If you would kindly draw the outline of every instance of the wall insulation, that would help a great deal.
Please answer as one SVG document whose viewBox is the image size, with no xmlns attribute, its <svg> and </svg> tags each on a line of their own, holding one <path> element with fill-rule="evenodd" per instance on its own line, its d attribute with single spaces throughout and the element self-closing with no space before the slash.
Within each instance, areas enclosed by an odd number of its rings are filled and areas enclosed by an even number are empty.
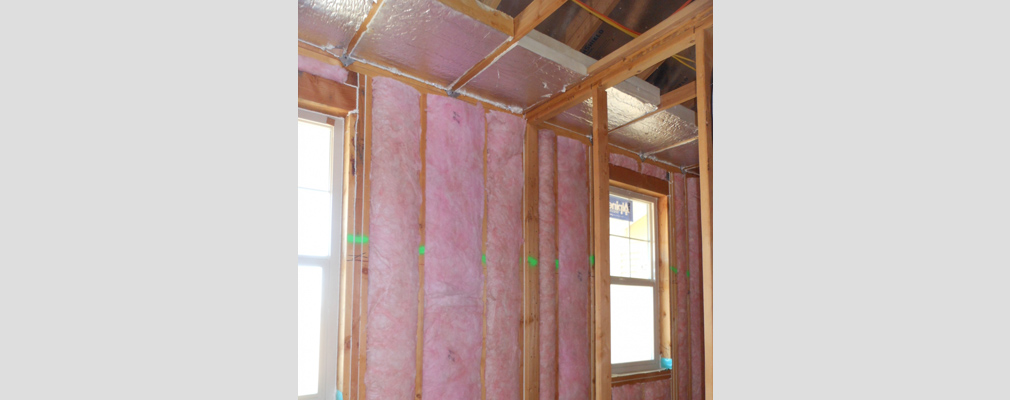
<svg viewBox="0 0 1010 400">
<path fill-rule="evenodd" d="M 540 269 L 539 284 L 539 318 L 540 399 L 556 399 L 558 391 L 557 382 L 558 374 L 558 328 L 557 313 L 558 309 L 557 292 L 557 275 L 560 264 L 552 265 L 558 258 L 557 252 L 556 183 L 555 175 L 557 171 L 556 152 L 557 138 L 554 132 L 549 130 L 539 130 L 539 201 L 538 205 L 539 223 L 539 255 L 544 264 Z"/>
<path fill-rule="evenodd" d="M 560 262 L 558 271 L 559 303 L 558 317 L 559 333 L 559 400 L 584 400 L 590 398 L 590 381 L 589 294 L 589 271 L 588 208 L 589 200 L 587 146 L 577 140 L 558 136 L 558 182 L 559 246 Z"/>
<path fill-rule="evenodd" d="M 368 308 L 366 369 L 364 378 L 369 399 L 409 398 L 414 396 L 416 334 L 413 328 L 417 326 L 417 304 L 419 285 L 419 275 L 416 250 L 420 243 L 420 234 L 417 225 L 421 206 L 420 171 L 420 124 L 419 93 L 414 89 L 395 80 L 378 77 L 372 80 L 371 139 L 372 157 L 380 162 L 372 162 L 369 176 L 371 181 L 369 233 L 370 237 Z"/>
<path fill-rule="evenodd" d="M 521 359 L 521 329 L 523 284 L 522 280 L 523 256 L 522 250 L 523 240 L 523 145 L 525 122 L 521 117 L 491 110 L 487 115 L 487 239 L 486 336 L 486 353 L 485 372 L 486 400 L 512 399 L 522 392 Z"/>
<path fill-rule="evenodd" d="M 625 155 L 611 152 L 609 155 L 609 164 L 625 168 L 666 181 L 667 179 L 667 171 L 654 165 L 646 163 L 641 163 L 633 158 Z"/>
<path fill-rule="evenodd" d="M 688 243 L 690 271 L 693 272 L 689 278 L 690 292 L 690 311 L 691 365 L 692 399 L 705 399 L 704 358 L 703 300 L 701 280 L 702 276 L 702 256 L 699 181 L 697 177 L 690 176 L 686 179 L 687 193 L 687 201 Z"/>
<path fill-rule="evenodd" d="M 348 76 L 348 71 L 342 67 L 337 65 L 333 65 L 302 55 L 298 55 L 298 71 L 304 72 L 340 83 L 345 83 Z"/>
<path fill-rule="evenodd" d="M 484 158 L 485 121 L 483 108 L 443 96 L 428 94 L 427 99 L 426 160 L 425 259 L 422 397 L 432 399 L 480 399 L 480 364 L 482 350 L 483 298 L 482 236 L 484 205 Z M 376 165 L 387 160 L 377 159 Z M 405 355 L 399 362 L 410 359 Z"/>
<path fill-rule="evenodd" d="M 689 333 L 689 291 L 687 274 L 689 270 L 688 237 L 686 186 L 684 174 L 672 174 L 672 191 L 674 235 L 674 261 L 675 271 L 674 276 L 677 297 L 676 301 L 677 307 L 675 314 L 675 330 L 677 364 L 678 399 L 691 400 L 690 384 L 691 370 L 690 338 Z"/>
<path fill-rule="evenodd" d="M 647 382 L 623 385 L 612 387 L 612 400 L 667 400 L 672 399 L 671 390 L 671 383 L 669 378 L 657 380 Z"/>
</svg>

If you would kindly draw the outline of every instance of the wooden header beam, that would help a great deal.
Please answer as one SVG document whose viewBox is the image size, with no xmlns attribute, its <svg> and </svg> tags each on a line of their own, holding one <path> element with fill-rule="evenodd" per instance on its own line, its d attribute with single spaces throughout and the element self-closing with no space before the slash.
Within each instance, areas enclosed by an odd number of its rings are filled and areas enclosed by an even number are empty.
<svg viewBox="0 0 1010 400">
<path fill-rule="evenodd" d="M 298 107 L 334 116 L 344 117 L 352 110 L 356 109 L 357 93 L 356 88 L 310 74 L 298 71 Z"/>
<path fill-rule="evenodd" d="M 692 81 L 684 85 L 665 94 L 661 95 L 660 99 L 660 103 L 656 110 L 647 113 L 624 124 L 612 130 L 617 131 L 626 126 L 636 123 L 657 113 L 663 111 L 681 104 L 696 97 L 696 82 Z"/>
<path fill-rule="evenodd" d="M 580 83 L 553 97 L 527 113 L 527 118 L 532 121 L 543 121 L 556 115 L 591 96 L 594 88 L 598 86 L 605 89 L 615 85 L 678 53 L 694 44 L 696 28 L 710 25 L 713 13 L 712 0 L 700 0 L 689 5 L 682 10 L 589 67 L 589 76 Z"/>
</svg>

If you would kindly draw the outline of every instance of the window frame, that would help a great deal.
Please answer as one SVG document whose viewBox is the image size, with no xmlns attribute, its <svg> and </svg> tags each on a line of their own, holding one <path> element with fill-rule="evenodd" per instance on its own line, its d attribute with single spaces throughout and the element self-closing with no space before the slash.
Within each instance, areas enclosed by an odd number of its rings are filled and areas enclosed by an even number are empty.
<svg viewBox="0 0 1010 400">
<path fill-rule="evenodd" d="M 344 249 L 341 241 L 343 230 L 343 196 L 342 191 L 344 172 L 343 154 L 344 140 L 344 119 L 298 108 L 298 119 L 328 127 L 331 131 L 330 144 L 330 169 L 331 220 L 330 231 L 331 239 L 329 256 L 308 256 L 297 254 L 297 266 L 322 267 L 323 280 L 320 328 L 320 347 L 318 388 L 315 394 L 298 396 L 298 400 L 327 400 L 336 398 L 339 353 L 340 303 L 341 271 Z"/>
<path fill-rule="evenodd" d="M 660 213 L 659 206 L 660 202 L 658 197 L 638 191 L 610 184 L 609 194 L 633 199 L 650 204 L 650 240 L 653 249 L 652 262 L 652 279 L 650 280 L 609 275 L 611 288 L 616 284 L 630 286 L 644 286 L 653 288 L 653 328 L 654 358 L 650 360 L 611 364 L 611 375 L 617 375 L 630 374 L 661 370 L 661 337 L 662 323 L 660 274 L 659 270 L 660 246 L 659 223 Z M 612 235 L 607 231 L 608 243 Z"/>
</svg>

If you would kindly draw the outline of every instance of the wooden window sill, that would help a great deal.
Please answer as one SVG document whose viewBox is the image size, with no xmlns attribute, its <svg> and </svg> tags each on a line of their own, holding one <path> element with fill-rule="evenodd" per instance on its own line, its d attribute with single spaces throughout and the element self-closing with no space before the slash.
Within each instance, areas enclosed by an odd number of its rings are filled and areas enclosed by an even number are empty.
<svg viewBox="0 0 1010 400">
<path fill-rule="evenodd" d="M 650 371 L 627 374 L 619 375 L 614 375 L 611 379 L 611 386 L 614 387 L 618 386 L 648 382 L 657 380 L 668 379 L 671 375 L 671 370 L 661 370 L 657 371 Z"/>
</svg>

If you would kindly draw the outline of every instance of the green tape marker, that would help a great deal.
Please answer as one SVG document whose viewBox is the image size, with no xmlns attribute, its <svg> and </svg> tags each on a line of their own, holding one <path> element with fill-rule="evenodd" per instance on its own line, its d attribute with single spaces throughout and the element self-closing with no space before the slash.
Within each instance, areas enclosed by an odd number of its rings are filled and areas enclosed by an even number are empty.
<svg viewBox="0 0 1010 400">
<path fill-rule="evenodd" d="M 678 273 L 678 269 L 673 267 L 671 267 L 671 268 L 675 274 Z"/>
<path fill-rule="evenodd" d="M 419 248 L 419 253 L 420 255 L 424 255 L 425 253 L 425 246 L 423 245 L 422 244 Z"/>
<path fill-rule="evenodd" d="M 363 244 L 368 243 L 368 238 L 367 236 L 350 234 L 349 236 L 348 234 L 348 242 L 352 243 L 356 243 Z"/>
<path fill-rule="evenodd" d="M 556 258 L 555 263 L 556 270 L 559 269 L 559 260 L 557 259 Z"/>
<path fill-rule="evenodd" d="M 689 277 L 690 277 L 690 271 L 686 271 L 686 276 Z"/>
<path fill-rule="evenodd" d="M 595 260 L 593 255 L 590 255 L 589 258 L 590 264 L 593 265 L 595 264 Z"/>
<path fill-rule="evenodd" d="M 528 261 L 531 267 L 536 267 L 538 263 L 538 262 L 535 258 L 531 257 L 528 257 Z"/>
<path fill-rule="evenodd" d="M 482 254 L 482 264 L 486 264 L 486 254 Z"/>
</svg>

